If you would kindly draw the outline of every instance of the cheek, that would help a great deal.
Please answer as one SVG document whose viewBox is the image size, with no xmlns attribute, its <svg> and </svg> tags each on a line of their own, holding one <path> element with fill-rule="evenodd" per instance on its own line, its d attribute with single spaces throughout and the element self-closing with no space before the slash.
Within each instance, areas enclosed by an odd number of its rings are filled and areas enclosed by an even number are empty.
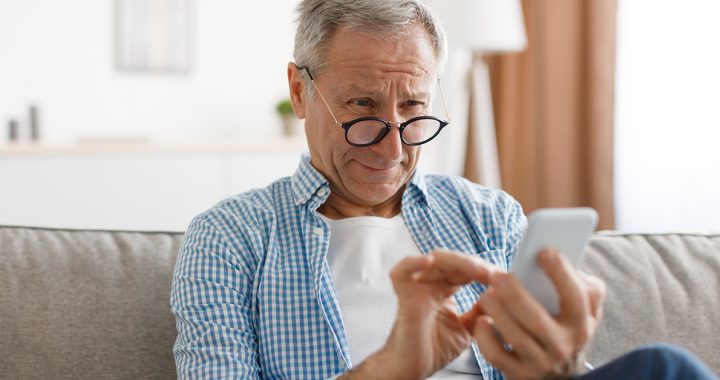
<svg viewBox="0 0 720 380">
<path fill-rule="evenodd" d="M 339 143 L 344 142 L 344 137 L 342 128 L 338 127 L 333 123 L 326 120 L 316 112 L 310 113 L 308 111 L 305 121 L 305 129 L 309 145 L 317 151 L 332 151 Z"/>
<path fill-rule="evenodd" d="M 417 161 L 421 148 L 419 147 L 415 147 L 405 146 L 406 165 L 407 164 L 409 164 L 413 166 Z"/>
</svg>

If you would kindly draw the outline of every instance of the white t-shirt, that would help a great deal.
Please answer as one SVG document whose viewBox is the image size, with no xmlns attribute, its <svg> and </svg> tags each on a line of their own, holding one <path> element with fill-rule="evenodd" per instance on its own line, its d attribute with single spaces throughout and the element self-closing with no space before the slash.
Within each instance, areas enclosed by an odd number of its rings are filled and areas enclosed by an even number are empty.
<svg viewBox="0 0 720 380">
<path fill-rule="evenodd" d="M 354 365 L 358 365 L 370 355 L 378 350 L 387 340 L 396 315 L 397 303 L 389 275 L 390 271 L 403 257 L 421 255 L 400 213 L 392 218 L 370 217 L 357 217 L 333 220 L 323 217 L 329 225 L 331 232 L 329 249 L 327 258 L 333 277 L 342 316 L 346 330 L 351 359 Z M 481 373 L 472 351 L 468 349 L 442 370 L 433 375 L 432 379 L 480 379 Z"/>
</svg>

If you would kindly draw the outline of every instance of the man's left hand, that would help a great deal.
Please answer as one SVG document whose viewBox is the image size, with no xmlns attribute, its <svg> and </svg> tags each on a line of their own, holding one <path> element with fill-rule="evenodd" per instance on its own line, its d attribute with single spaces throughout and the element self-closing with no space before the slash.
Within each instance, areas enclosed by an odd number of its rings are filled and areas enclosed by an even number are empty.
<svg viewBox="0 0 720 380">
<path fill-rule="evenodd" d="M 490 278 L 490 287 L 481 297 L 476 306 L 480 314 L 475 321 L 473 334 L 486 360 L 503 372 L 508 379 L 538 379 L 565 378 L 584 373 L 584 352 L 601 320 L 603 303 L 605 298 L 605 285 L 600 279 L 576 271 L 570 263 L 556 251 L 543 251 L 539 257 L 539 264 L 545 271 L 558 292 L 560 300 L 560 314 L 552 317 L 545 308 L 529 294 L 515 277 L 505 272 L 494 272 Z"/>
</svg>

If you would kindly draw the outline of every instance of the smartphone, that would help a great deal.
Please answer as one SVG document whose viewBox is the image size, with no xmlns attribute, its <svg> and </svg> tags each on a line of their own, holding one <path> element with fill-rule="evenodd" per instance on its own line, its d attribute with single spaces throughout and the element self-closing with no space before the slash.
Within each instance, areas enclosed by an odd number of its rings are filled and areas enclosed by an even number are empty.
<svg viewBox="0 0 720 380">
<path fill-rule="evenodd" d="M 591 208 L 550 208 L 536 210 L 529 215 L 526 231 L 517 249 L 510 271 L 523 285 L 528 292 L 533 296 L 553 315 L 559 314 L 560 307 L 558 294 L 553 284 L 537 262 L 538 253 L 547 248 L 557 250 L 575 265 L 579 262 L 587 242 L 596 227 L 598 217 L 596 211 Z"/>
</svg>

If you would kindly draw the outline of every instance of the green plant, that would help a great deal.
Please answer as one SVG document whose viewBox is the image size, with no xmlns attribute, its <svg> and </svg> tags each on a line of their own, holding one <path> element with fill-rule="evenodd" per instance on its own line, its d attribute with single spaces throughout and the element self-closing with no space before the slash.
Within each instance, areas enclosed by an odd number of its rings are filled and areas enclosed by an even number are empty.
<svg viewBox="0 0 720 380">
<path fill-rule="evenodd" d="M 284 99 L 277 103 L 276 107 L 276 111 L 282 116 L 293 115 L 294 113 L 291 103 L 289 99 Z"/>
</svg>

